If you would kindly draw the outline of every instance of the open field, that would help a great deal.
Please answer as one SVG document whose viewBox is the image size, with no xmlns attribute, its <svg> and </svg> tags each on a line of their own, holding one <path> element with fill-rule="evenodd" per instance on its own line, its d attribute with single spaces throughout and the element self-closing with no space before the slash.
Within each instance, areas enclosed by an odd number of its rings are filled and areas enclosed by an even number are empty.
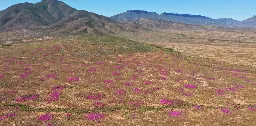
<svg viewBox="0 0 256 126">
<path fill-rule="evenodd" d="M 0 96 L 1 101 L 0 108 L 0 125 L 45 125 L 49 126 L 54 125 L 62 126 L 79 125 L 127 125 L 176 125 L 199 126 L 212 125 L 219 126 L 224 125 L 241 126 L 256 125 L 256 92 L 256 71 L 253 65 L 245 66 L 229 64 L 220 60 L 210 60 L 199 57 L 205 49 L 201 45 L 195 46 L 192 51 L 191 46 L 177 43 L 164 44 L 170 47 L 175 47 L 185 50 L 191 49 L 191 53 L 198 54 L 195 58 L 160 46 L 139 43 L 125 39 L 107 36 L 103 37 L 80 36 L 67 39 L 66 38 L 50 40 L 46 40 L 42 42 L 25 43 L 15 44 L 11 46 L 0 48 Z M 217 49 L 234 48 L 224 46 L 220 48 L 215 47 L 218 45 L 206 45 L 210 48 L 217 48 L 212 50 L 215 55 Z M 233 54 L 223 50 L 223 59 L 227 58 L 227 54 Z M 246 50 L 251 47 L 245 46 Z M 256 56 L 252 54 L 251 57 Z"/>
<path fill-rule="evenodd" d="M 137 41 L 141 42 L 158 44 L 167 47 L 169 47 L 184 54 L 196 57 L 200 57 L 213 59 L 219 61 L 223 61 L 229 64 L 233 64 L 256 67 L 256 44 L 255 31 L 235 30 L 229 30 L 190 30 L 184 31 L 180 30 L 180 31 L 176 30 L 168 31 L 155 31 L 127 33 L 119 34 L 121 36 Z"/>
<path fill-rule="evenodd" d="M 244 43 L 236 43 L 216 44 L 199 44 L 179 43 L 170 43 L 164 42 L 166 43 L 160 43 L 158 44 L 164 45 L 182 53 L 193 56 L 199 56 L 201 57 L 214 59 L 219 61 L 223 61 L 228 63 L 231 64 L 236 64 L 240 65 L 251 66 L 256 67 L 256 44 Z"/>
</svg>

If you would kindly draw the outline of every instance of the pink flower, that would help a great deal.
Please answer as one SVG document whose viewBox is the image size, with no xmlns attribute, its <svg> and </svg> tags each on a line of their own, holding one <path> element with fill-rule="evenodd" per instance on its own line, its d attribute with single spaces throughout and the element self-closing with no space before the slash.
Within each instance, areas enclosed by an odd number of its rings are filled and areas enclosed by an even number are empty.
<svg viewBox="0 0 256 126">
<path fill-rule="evenodd" d="M 157 91 L 161 89 L 160 87 L 154 87 L 153 86 L 152 91 Z"/>
<path fill-rule="evenodd" d="M 93 106 L 97 108 L 101 108 L 105 106 L 104 105 L 102 102 L 97 102 L 93 103 Z"/>
<path fill-rule="evenodd" d="M 197 105 L 193 107 L 197 110 L 202 109 L 205 107 L 202 105 Z"/>
<path fill-rule="evenodd" d="M 180 73 L 184 72 L 181 70 L 175 70 L 175 72 Z"/>
<path fill-rule="evenodd" d="M 228 108 L 221 108 L 221 111 L 226 114 L 232 113 L 231 112 L 229 108 Z"/>
<path fill-rule="evenodd" d="M 53 116 L 53 114 L 45 113 L 47 114 L 41 115 L 38 119 L 41 121 L 48 121 L 52 120 Z"/>
<path fill-rule="evenodd" d="M 60 91 L 64 89 L 66 87 L 62 86 L 56 86 L 52 87 L 52 90 L 56 91 Z"/>
<path fill-rule="evenodd" d="M 10 90 L 5 93 L 7 94 L 17 94 L 19 92 L 14 90 Z"/>
<path fill-rule="evenodd" d="M 234 87 L 238 88 L 242 88 L 241 89 L 246 87 L 244 86 L 239 84 Z"/>
<path fill-rule="evenodd" d="M 236 73 L 234 74 L 232 75 L 234 76 L 239 76 L 241 74 Z"/>
<path fill-rule="evenodd" d="M 117 76 L 121 74 L 118 72 L 112 72 L 112 75 Z"/>
<path fill-rule="evenodd" d="M 149 90 L 146 90 L 142 93 L 145 94 L 149 94 L 153 93 L 153 92 Z"/>
<path fill-rule="evenodd" d="M 153 83 L 150 81 L 144 81 L 144 84 L 149 85 Z"/>
<path fill-rule="evenodd" d="M 256 104 L 253 106 L 248 106 L 248 109 L 251 111 L 256 111 Z"/>
<path fill-rule="evenodd" d="M 56 79 L 57 75 L 53 73 L 51 74 L 47 74 L 46 76 L 47 78 L 51 78 Z"/>
<path fill-rule="evenodd" d="M 31 68 L 24 68 L 25 71 L 31 71 L 33 69 Z"/>
<path fill-rule="evenodd" d="M 206 78 L 209 80 L 216 80 L 216 78 L 212 77 L 214 78 Z"/>
<path fill-rule="evenodd" d="M 127 86 L 132 86 L 132 83 L 130 82 L 125 82 L 124 85 Z"/>
<path fill-rule="evenodd" d="M 121 89 L 119 89 L 115 91 L 116 94 L 121 95 L 125 94 L 125 90 Z"/>
<path fill-rule="evenodd" d="M 30 75 L 27 73 L 22 73 L 24 74 L 20 74 L 20 78 L 26 78 Z"/>
<path fill-rule="evenodd" d="M 225 90 L 219 89 L 216 90 L 217 95 L 225 95 Z"/>
<path fill-rule="evenodd" d="M 68 112 L 66 115 L 67 118 L 70 118 L 71 116 L 70 112 L 69 114 Z"/>
<path fill-rule="evenodd" d="M 49 99 L 48 97 L 48 102 L 54 102 L 59 100 L 60 93 L 55 91 L 56 92 L 53 92 L 51 93 Z"/>
<path fill-rule="evenodd" d="M 129 104 L 132 104 L 130 105 L 137 107 L 139 107 L 143 104 L 139 101 L 130 101 Z"/>
<path fill-rule="evenodd" d="M 93 73 L 91 72 L 96 72 L 97 68 L 96 67 L 92 67 L 88 69 L 88 72 Z"/>
<path fill-rule="evenodd" d="M 173 101 L 165 98 L 164 98 L 160 100 L 160 103 L 163 105 L 169 105 L 173 104 Z"/>
<path fill-rule="evenodd" d="M 99 120 L 104 118 L 105 117 L 104 114 L 100 113 L 89 113 L 86 115 L 85 116 L 88 120 L 95 121 L 99 121 Z"/>
<path fill-rule="evenodd" d="M 72 77 L 68 78 L 68 81 L 71 82 L 76 82 L 80 80 L 80 78 L 78 77 Z"/>
<path fill-rule="evenodd" d="M 132 113 L 131 116 L 132 118 L 136 118 L 138 116 L 134 113 Z"/>
<path fill-rule="evenodd" d="M 163 80 L 163 81 L 168 79 L 166 77 L 162 77 L 161 80 Z"/>
<path fill-rule="evenodd" d="M 185 83 L 184 88 L 192 89 L 196 89 L 198 87 L 196 85 L 190 84 L 186 84 Z"/>
<path fill-rule="evenodd" d="M 231 87 L 229 88 L 225 88 L 228 90 L 234 92 L 236 91 L 236 88 L 235 87 Z"/>
<path fill-rule="evenodd" d="M 112 83 L 114 81 L 112 80 L 104 80 L 104 83 Z"/>
<path fill-rule="evenodd" d="M 0 79 L 4 78 L 4 75 L 0 75 Z"/>
<path fill-rule="evenodd" d="M 191 93 L 183 92 L 183 95 L 186 96 L 193 96 L 193 94 Z"/>
<path fill-rule="evenodd" d="M 98 65 L 101 65 L 105 63 L 103 62 L 99 62 L 101 61 L 95 63 Z"/>
<path fill-rule="evenodd" d="M 30 100 L 35 100 L 40 96 L 38 95 L 23 95 L 25 96 L 21 96 L 21 97 L 16 99 L 17 102 L 24 102 Z"/>
<path fill-rule="evenodd" d="M 142 91 L 142 90 L 138 88 L 134 88 L 133 91 L 136 93 L 141 93 Z"/>
<path fill-rule="evenodd" d="M 115 66 L 116 69 L 122 69 L 124 67 L 120 66 Z"/>
<path fill-rule="evenodd" d="M 160 75 L 165 76 L 167 76 L 167 71 L 162 71 L 161 70 Z"/>
<path fill-rule="evenodd" d="M 42 77 L 39 79 L 42 81 L 46 81 L 46 78 Z"/>
<path fill-rule="evenodd" d="M 95 94 L 89 95 L 85 98 L 87 99 L 94 100 L 101 100 L 103 98 L 103 94 L 99 93 Z"/>
<path fill-rule="evenodd" d="M 16 114 L 14 113 L 10 113 L 6 114 L 2 116 L 0 116 L 0 120 L 1 120 L 12 117 L 16 116 Z"/>
<path fill-rule="evenodd" d="M 134 80 L 136 80 L 138 77 L 138 75 L 133 75 L 131 79 Z"/>
<path fill-rule="evenodd" d="M 182 112 L 178 111 L 171 111 L 170 113 L 169 111 L 169 116 L 174 117 L 180 117 L 182 114 Z"/>
<path fill-rule="evenodd" d="M 88 66 L 88 64 L 82 63 L 81 66 L 83 67 Z"/>
</svg>

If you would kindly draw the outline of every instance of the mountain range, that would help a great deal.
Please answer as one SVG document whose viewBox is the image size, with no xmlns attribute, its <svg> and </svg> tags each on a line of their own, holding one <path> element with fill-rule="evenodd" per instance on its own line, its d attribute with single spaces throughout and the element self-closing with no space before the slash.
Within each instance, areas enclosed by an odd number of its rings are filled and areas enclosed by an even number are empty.
<svg viewBox="0 0 256 126">
<path fill-rule="evenodd" d="M 87 32 L 98 33 L 112 33 L 116 31 L 124 30 L 128 30 L 134 28 L 141 28 L 135 24 L 132 25 L 119 23 L 107 17 L 103 16 L 83 10 L 78 10 L 73 8 L 69 6 L 63 2 L 56 0 L 43 0 L 35 4 L 29 3 L 22 3 L 14 5 L 0 12 L 0 29 L 3 31 L 22 29 L 39 29 L 48 30 L 56 32 L 68 32 L 77 33 L 84 32 L 89 33 Z"/>
<path fill-rule="evenodd" d="M 138 20 L 142 18 L 146 19 L 155 20 L 169 21 L 182 23 L 189 24 L 201 25 L 214 26 L 219 26 L 236 28 L 237 27 L 244 27 L 244 28 L 248 27 L 252 28 L 256 28 L 256 17 L 254 16 L 251 18 L 247 19 L 243 21 L 238 21 L 231 18 L 227 18 L 213 19 L 209 17 L 198 15 L 183 14 L 169 13 L 163 12 L 165 13 L 158 14 L 155 12 L 149 12 L 141 10 L 127 10 L 129 11 L 119 14 L 115 15 L 111 17 L 110 18 L 116 21 L 121 22 L 129 22 Z"/>
<path fill-rule="evenodd" d="M 149 12 L 141 10 L 129 10 L 126 12 L 109 17 L 104 16 L 83 10 L 78 10 L 69 6 L 63 2 L 56 0 L 41 0 L 43 1 L 34 4 L 30 3 L 22 3 L 11 6 L 4 10 L 0 12 L 0 31 L 5 31 L 21 29 L 36 29 L 49 30 L 55 32 L 82 33 L 80 32 L 93 33 L 113 33 L 121 31 L 133 31 L 137 30 L 160 29 L 184 29 L 189 28 L 193 29 L 202 28 L 201 25 L 206 26 L 210 26 L 233 27 L 231 28 L 239 27 L 243 27 L 256 28 L 256 16 L 243 21 L 237 21 L 229 18 L 215 19 L 210 18 L 205 16 L 197 15 L 184 14 L 166 13 L 158 14 L 155 12 Z"/>
</svg>

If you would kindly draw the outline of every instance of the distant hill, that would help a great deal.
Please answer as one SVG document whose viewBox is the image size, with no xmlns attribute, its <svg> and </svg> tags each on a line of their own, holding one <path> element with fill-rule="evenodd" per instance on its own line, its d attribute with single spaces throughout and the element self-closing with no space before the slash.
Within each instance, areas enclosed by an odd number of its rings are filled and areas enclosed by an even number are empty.
<svg viewBox="0 0 256 126">
<path fill-rule="evenodd" d="M 83 32 L 108 33 L 112 33 L 113 32 L 127 29 L 130 30 L 129 25 L 125 25 L 121 23 L 116 22 L 107 17 L 99 15 L 83 10 L 77 10 L 69 6 L 63 2 L 56 0 L 43 0 L 35 4 L 27 3 L 22 3 L 14 5 L 0 12 L 0 28 L 5 31 L 7 30 L 28 29 L 39 29 L 50 30 L 56 32 L 70 32 L 74 33 Z"/>
<path fill-rule="evenodd" d="M 242 26 L 247 27 L 254 27 L 255 29 L 256 25 L 256 16 L 255 15 L 252 17 L 242 21 L 241 24 Z"/>
<path fill-rule="evenodd" d="M 115 15 L 111 17 L 110 18 L 116 21 L 121 22 L 135 21 L 140 19 L 142 18 L 147 19 L 154 20 L 171 21 L 181 23 L 199 25 L 213 26 L 232 27 L 256 27 L 256 21 L 253 19 L 248 19 L 242 22 L 229 18 L 213 19 L 205 16 L 197 15 L 184 14 L 168 13 L 165 12 L 161 14 L 157 14 L 156 12 L 149 12 L 141 10 L 129 10 L 126 12 Z"/>
<path fill-rule="evenodd" d="M 114 16 L 110 17 L 112 19 L 119 22 L 125 22 L 134 21 L 138 20 L 142 18 L 147 19 L 157 20 L 161 20 L 161 19 L 157 13 L 155 12 L 150 12 L 139 10 L 128 10 L 128 11 Z"/>
<path fill-rule="evenodd" d="M 141 19 L 139 19 L 135 21 L 133 21 L 133 23 L 141 25 L 145 28 L 157 30 L 189 30 L 193 29 L 194 30 L 198 29 L 202 29 L 206 28 L 200 25 L 195 25 L 180 23 L 170 21 L 156 20 L 140 18 Z"/>
</svg>

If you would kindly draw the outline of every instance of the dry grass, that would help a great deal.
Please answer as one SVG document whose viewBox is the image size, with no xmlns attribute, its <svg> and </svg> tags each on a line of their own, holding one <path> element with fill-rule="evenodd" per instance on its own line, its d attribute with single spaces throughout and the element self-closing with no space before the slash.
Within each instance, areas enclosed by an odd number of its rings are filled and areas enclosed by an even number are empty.
<svg viewBox="0 0 256 126">
<path fill-rule="evenodd" d="M 256 49 L 256 44 L 240 43 L 233 43 L 227 44 L 229 43 L 223 44 L 198 44 L 180 43 L 160 43 L 158 44 L 164 45 L 168 47 L 172 48 L 175 50 L 191 56 L 199 56 L 199 57 L 215 59 L 215 60 L 220 61 L 226 62 L 230 64 L 235 64 L 240 65 L 251 66 L 256 67 L 256 52 L 255 47 Z"/>
<path fill-rule="evenodd" d="M 223 29 L 221 30 L 203 29 L 201 30 L 184 30 L 186 31 L 178 30 L 154 31 L 127 33 L 120 33 L 119 35 L 133 40 L 141 42 L 158 44 L 164 46 L 172 48 L 175 50 L 191 56 L 209 58 L 219 61 L 223 61 L 229 64 L 235 64 L 240 65 L 251 66 L 256 67 L 256 55 L 255 51 L 256 44 L 255 31 L 235 30 L 231 30 Z"/>
<path fill-rule="evenodd" d="M 210 61 L 200 58 L 193 58 L 155 46 L 144 44 L 139 44 L 125 39 L 115 38 L 92 38 L 85 37 L 81 38 L 74 38 L 70 40 L 63 39 L 39 43 L 18 44 L 0 49 L 1 63 L 0 67 L 2 76 L 0 80 L 1 107 L 0 116 L 0 125 L 68 125 L 144 125 L 211 125 L 256 125 L 255 104 L 255 96 L 256 74 L 254 70 L 236 66 L 232 66 L 224 62 Z M 84 116 L 91 112 L 104 114 L 104 117 L 98 115 L 99 119 L 93 122 Z M 46 121 L 39 120 L 40 116 L 47 113 L 53 114 L 53 119 Z M 181 115 L 176 113 L 177 117 L 173 117 L 168 114 L 173 111 L 181 112 Z M 51 96 L 52 92 L 58 92 L 60 97 Z M 22 95 L 25 101 L 17 101 Z M 167 103 L 162 101 L 165 98 L 172 102 Z M 185 86 L 188 84 L 193 84 L 191 88 Z M 39 97 L 32 99 L 31 95 L 35 95 Z M 61 86 L 60 88 L 52 89 L 55 86 Z M 223 92 L 216 93 L 220 88 Z M 50 98 L 56 98 L 53 102 Z M 229 109 L 221 111 L 222 108 Z M 69 112 L 70 116 L 66 115 Z"/>
</svg>

